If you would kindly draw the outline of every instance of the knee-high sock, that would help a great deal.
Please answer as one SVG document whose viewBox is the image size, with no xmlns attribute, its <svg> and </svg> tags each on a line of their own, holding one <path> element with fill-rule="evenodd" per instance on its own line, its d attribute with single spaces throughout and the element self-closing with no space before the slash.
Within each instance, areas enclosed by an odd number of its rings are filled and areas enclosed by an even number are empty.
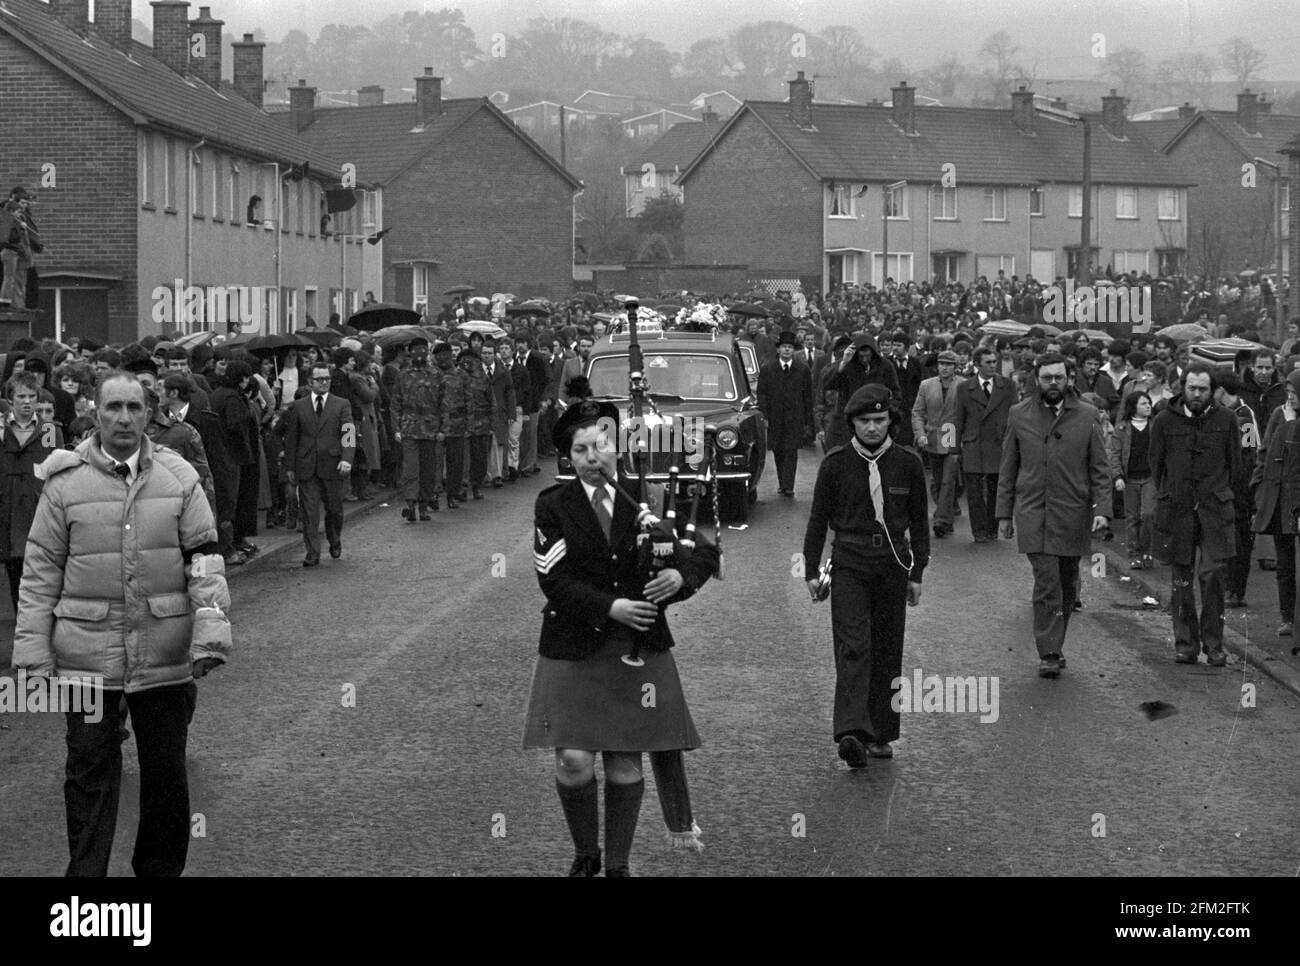
<svg viewBox="0 0 1300 966">
<path fill-rule="evenodd" d="M 670 832 L 687 832 L 691 830 L 693 817 L 686 777 L 683 751 L 650 752 L 649 756 L 655 778 L 665 823 Z"/>
<path fill-rule="evenodd" d="M 599 856 L 599 822 L 597 782 L 594 775 L 584 786 L 566 786 L 557 780 L 556 787 L 575 847 L 577 855 Z"/>
<path fill-rule="evenodd" d="M 637 825 L 645 784 L 643 778 L 633 783 L 619 784 L 605 781 L 605 864 L 607 869 L 626 868 Z"/>
</svg>

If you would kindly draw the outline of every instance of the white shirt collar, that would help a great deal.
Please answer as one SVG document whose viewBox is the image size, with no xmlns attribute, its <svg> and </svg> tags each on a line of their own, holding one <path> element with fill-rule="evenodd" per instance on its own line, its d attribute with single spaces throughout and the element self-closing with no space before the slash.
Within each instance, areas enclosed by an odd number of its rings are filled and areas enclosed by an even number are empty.
<svg viewBox="0 0 1300 966">
<path fill-rule="evenodd" d="M 313 390 L 312 395 L 312 405 L 315 406 L 317 398 L 323 403 L 328 399 L 329 393 L 328 391 L 321 393 Z"/>
<path fill-rule="evenodd" d="M 129 473 L 126 479 L 128 486 L 139 474 L 139 464 L 141 449 L 137 448 L 135 452 L 124 461 L 129 469 Z M 115 458 L 105 452 L 105 456 L 111 461 L 111 467 L 115 467 L 122 461 Z"/>
<path fill-rule="evenodd" d="M 184 422 L 187 416 L 190 407 L 190 403 L 186 402 L 180 409 L 175 412 L 173 417 L 175 422 Z"/>
</svg>

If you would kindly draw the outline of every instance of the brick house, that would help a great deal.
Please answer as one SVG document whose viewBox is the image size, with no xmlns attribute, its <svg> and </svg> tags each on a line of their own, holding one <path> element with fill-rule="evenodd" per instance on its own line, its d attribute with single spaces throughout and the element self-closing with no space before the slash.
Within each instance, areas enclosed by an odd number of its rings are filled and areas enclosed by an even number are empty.
<svg viewBox="0 0 1300 966">
<path fill-rule="evenodd" d="M 234 85 L 221 80 L 221 27 L 206 7 L 191 21 L 186 1 L 153 2 L 154 47 L 131 41 L 131 0 L 97 0 L 95 22 L 88 21 L 88 0 L 6 0 L 0 12 L 0 68 L 5 78 L 4 110 L 0 114 L 0 163 L 10 184 L 25 184 L 33 193 L 46 251 L 35 262 L 43 282 L 35 336 L 77 334 L 117 343 L 170 330 L 221 325 L 232 319 L 271 331 L 304 325 L 308 313 L 323 323 L 341 289 L 379 283 L 364 277 L 357 246 L 320 236 L 319 213 L 326 191 L 339 185 L 339 162 L 285 129 L 262 110 L 262 47 L 249 36 L 235 46 Z M 202 309 L 186 315 L 183 294 L 199 289 Z M 191 56 L 194 34 L 204 37 L 207 57 Z"/>
<path fill-rule="evenodd" d="M 358 177 L 381 187 L 389 214 L 383 254 L 383 287 L 387 299 L 420 308 L 439 305 L 440 294 L 451 285 L 470 284 L 483 294 L 501 290 L 529 296 L 561 295 L 573 289 L 574 200 L 583 185 L 487 98 L 442 99 L 440 79 L 428 68 L 416 80 L 416 101 L 390 104 L 372 103 L 368 106 L 323 109 L 314 107 L 314 89 L 301 84 L 291 90 L 291 110 L 281 121 L 309 142 L 356 165 Z"/>
<path fill-rule="evenodd" d="M 1076 273 L 1081 242 L 1082 130 L 1065 112 L 1041 110 L 1030 90 L 1014 91 L 1011 110 L 915 106 L 915 90 L 904 82 L 894 89 L 890 106 L 813 103 L 812 83 L 799 73 L 785 102 L 747 101 L 677 179 L 692 199 L 684 211 L 686 262 L 747 264 L 757 282 L 784 288 L 796 279 L 828 291 L 831 285 L 934 278 L 970 281 L 979 276 L 1030 274 L 1045 281 Z M 1104 97 L 1102 114 L 1091 117 L 1093 212 L 1090 242 L 1093 269 L 1158 274 L 1178 271 L 1186 250 L 1185 196 L 1192 179 L 1125 122 L 1122 96 Z"/>
<path fill-rule="evenodd" d="M 1183 109 L 1177 119 L 1138 123 L 1136 127 L 1188 172 L 1197 184 L 1188 193 L 1189 266 L 1191 271 L 1219 276 L 1246 268 L 1273 268 L 1276 260 L 1276 205 L 1280 199 L 1282 210 L 1282 271 L 1289 270 L 1288 245 L 1291 183 L 1282 147 L 1300 132 L 1300 116 L 1274 115 L 1271 104 L 1247 89 L 1237 95 L 1237 111 Z M 1246 164 L 1254 165 L 1254 172 L 1242 171 Z"/>
</svg>

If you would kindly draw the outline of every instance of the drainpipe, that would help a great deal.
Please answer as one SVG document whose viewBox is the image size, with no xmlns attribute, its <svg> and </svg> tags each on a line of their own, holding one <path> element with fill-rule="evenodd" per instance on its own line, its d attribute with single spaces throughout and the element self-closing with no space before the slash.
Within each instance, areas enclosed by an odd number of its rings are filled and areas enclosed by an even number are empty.
<svg viewBox="0 0 1300 966">
<path fill-rule="evenodd" d="M 187 167 L 186 190 L 187 195 L 185 225 L 185 285 L 187 291 L 192 283 L 192 264 L 194 200 L 194 163 L 195 153 L 200 150 L 206 143 L 206 139 L 202 136 L 200 141 L 190 147 L 187 153 Z M 207 323 L 206 312 L 206 305 L 204 305 L 204 322 L 205 328 Z"/>
</svg>

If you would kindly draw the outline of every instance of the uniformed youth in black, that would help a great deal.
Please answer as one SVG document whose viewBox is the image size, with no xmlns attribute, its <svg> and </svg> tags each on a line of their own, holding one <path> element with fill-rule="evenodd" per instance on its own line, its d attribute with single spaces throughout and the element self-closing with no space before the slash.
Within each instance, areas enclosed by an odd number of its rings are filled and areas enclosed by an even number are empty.
<svg viewBox="0 0 1300 966">
<path fill-rule="evenodd" d="M 663 608 L 692 596 L 718 568 L 718 552 L 703 539 L 648 583 L 637 562 L 637 508 L 606 486 L 599 468 L 614 476 L 618 468 L 611 433 L 602 439 L 602 429 L 617 426 L 618 412 L 613 406 L 588 400 L 569 408 L 552 432 L 558 451 L 569 454 L 579 478 L 543 490 L 535 504 L 535 564 L 541 589 L 547 598 L 525 732 L 525 747 L 555 747 L 557 789 L 577 853 L 569 875 L 593 876 L 601 869 L 594 754 L 602 752 L 605 775 L 605 857 L 608 876 L 626 875 L 644 788 L 641 772 L 641 753 L 689 750 L 701 745 L 684 698 L 671 648 L 674 643 Z M 623 663 L 639 634 L 642 668 Z M 654 706 L 646 706 L 647 685 L 653 685 Z M 599 514 L 594 503 L 600 497 L 606 518 Z"/>
<path fill-rule="evenodd" d="M 833 733 L 841 757 L 853 767 L 862 767 L 870 757 L 893 757 L 889 744 L 900 736 L 900 714 L 892 708 L 893 681 L 901 675 L 907 605 L 919 604 L 922 576 L 930 554 L 926 481 L 919 457 L 893 442 L 900 419 L 886 388 L 871 384 L 858 390 L 844 410 L 854 434 L 848 445 L 830 450 L 820 465 L 804 542 L 804 563 L 811 574 L 819 564 L 828 526 L 836 532 L 832 551 L 831 610 L 836 669 Z M 885 525 L 878 519 L 871 492 L 872 462 L 879 472 Z"/>
</svg>

